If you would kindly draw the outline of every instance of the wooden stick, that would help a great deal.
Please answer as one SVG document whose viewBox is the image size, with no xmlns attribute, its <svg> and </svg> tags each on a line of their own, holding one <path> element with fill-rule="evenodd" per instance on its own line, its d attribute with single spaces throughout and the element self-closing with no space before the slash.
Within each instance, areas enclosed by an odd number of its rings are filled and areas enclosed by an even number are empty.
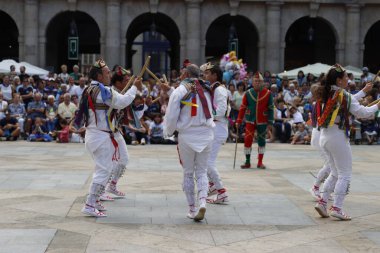
<svg viewBox="0 0 380 253">
<path fill-rule="evenodd" d="M 160 84 L 161 84 L 161 80 L 148 68 L 146 70 L 148 74 Z"/>
<path fill-rule="evenodd" d="M 152 101 L 152 104 L 158 102 L 160 98 L 160 96 L 158 97 Z"/>
<path fill-rule="evenodd" d="M 168 81 L 165 74 L 163 74 L 163 78 L 165 83 L 168 83 Z"/>
<path fill-rule="evenodd" d="M 137 76 L 132 75 L 132 76 L 129 80 L 127 84 L 120 93 L 120 94 L 124 94 L 128 89 L 134 81 L 136 77 Z"/>
<path fill-rule="evenodd" d="M 370 107 L 380 102 L 380 99 L 378 99 L 374 101 L 367 105 L 367 107 Z"/>
<path fill-rule="evenodd" d="M 149 66 L 151 57 L 149 55 L 146 59 L 146 60 L 143 67 L 138 76 L 138 78 L 141 78 L 144 74 L 148 66 Z"/>
</svg>

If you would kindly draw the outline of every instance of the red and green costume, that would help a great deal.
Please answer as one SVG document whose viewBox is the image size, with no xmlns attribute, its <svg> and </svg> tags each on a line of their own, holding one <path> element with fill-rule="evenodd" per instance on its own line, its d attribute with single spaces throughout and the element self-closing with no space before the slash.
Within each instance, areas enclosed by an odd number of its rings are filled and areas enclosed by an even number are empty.
<svg viewBox="0 0 380 253">
<path fill-rule="evenodd" d="M 250 159 L 254 134 L 255 130 L 257 130 L 258 154 L 258 161 L 257 168 L 266 168 L 263 164 L 263 158 L 265 150 L 266 139 L 267 125 L 273 125 L 274 119 L 274 111 L 273 96 L 267 88 L 262 88 L 258 91 L 256 91 L 251 87 L 243 96 L 242 103 L 239 112 L 238 118 L 236 123 L 241 124 L 243 121 L 243 117 L 245 117 L 246 124 L 245 131 L 244 149 L 246 157 L 246 161 L 244 165 L 241 166 L 241 168 L 250 168 Z"/>
</svg>

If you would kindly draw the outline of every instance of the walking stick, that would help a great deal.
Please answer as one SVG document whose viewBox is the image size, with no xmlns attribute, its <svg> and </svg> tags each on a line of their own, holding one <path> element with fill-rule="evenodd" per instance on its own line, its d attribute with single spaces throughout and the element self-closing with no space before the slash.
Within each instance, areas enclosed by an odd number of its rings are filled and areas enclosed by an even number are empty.
<svg viewBox="0 0 380 253">
<path fill-rule="evenodd" d="M 236 124 L 236 135 L 237 133 L 235 147 L 234 158 L 233 169 L 235 169 L 236 160 L 237 148 L 238 141 L 239 135 L 239 131 L 238 124 Z"/>
</svg>

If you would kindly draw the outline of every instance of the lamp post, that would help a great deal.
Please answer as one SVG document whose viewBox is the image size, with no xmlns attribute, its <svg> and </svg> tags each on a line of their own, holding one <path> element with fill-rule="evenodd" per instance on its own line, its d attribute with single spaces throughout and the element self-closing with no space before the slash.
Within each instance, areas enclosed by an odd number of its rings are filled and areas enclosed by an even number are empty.
<svg viewBox="0 0 380 253">
<path fill-rule="evenodd" d="M 235 26 L 233 22 L 232 22 L 230 27 L 229 30 L 229 42 L 228 46 L 229 52 L 231 51 L 235 51 L 236 53 L 237 58 L 238 56 L 238 44 L 237 31 Z"/>
<path fill-rule="evenodd" d="M 77 27 L 74 19 L 73 19 L 70 24 L 69 34 L 68 39 L 68 60 L 78 60 L 79 58 L 79 40 Z"/>
</svg>

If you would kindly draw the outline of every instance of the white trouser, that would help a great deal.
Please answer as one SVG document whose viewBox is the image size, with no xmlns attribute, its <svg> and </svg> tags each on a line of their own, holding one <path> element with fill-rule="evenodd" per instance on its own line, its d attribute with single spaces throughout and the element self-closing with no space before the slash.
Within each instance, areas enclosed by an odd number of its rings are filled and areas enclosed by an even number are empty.
<svg viewBox="0 0 380 253">
<path fill-rule="evenodd" d="M 335 125 L 326 129 L 324 127 L 321 131 L 320 142 L 321 147 L 326 153 L 328 157 L 328 162 L 331 167 L 331 172 L 325 183 L 323 187 L 323 191 L 322 198 L 327 202 L 329 196 L 334 190 L 334 206 L 342 209 L 344 199 L 348 192 L 349 186 L 351 180 L 352 172 L 352 154 L 350 145 L 349 140 L 346 136 L 344 131 L 339 129 L 337 125 Z"/>
<path fill-rule="evenodd" d="M 311 145 L 312 146 L 317 149 L 324 163 L 323 167 L 320 169 L 317 175 L 314 185 L 316 186 L 320 186 L 321 183 L 324 182 L 330 173 L 331 170 L 328 161 L 328 156 L 322 148 L 321 149 L 320 142 L 320 132 L 317 128 L 313 128 L 312 132 Z"/>
<path fill-rule="evenodd" d="M 208 189 L 207 166 L 207 162 L 211 151 L 211 147 L 212 143 L 210 142 L 202 151 L 198 152 L 194 151 L 179 134 L 178 146 L 178 150 L 181 162 L 184 172 L 183 187 L 189 206 L 195 205 L 194 188 L 194 174 L 197 182 L 198 196 L 200 203 L 204 203 L 207 196 Z"/>
<path fill-rule="evenodd" d="M 104 132 L 97 130 L 87 130 L 85 137 L 85 145 L 87 149 L 91 155 L 95 163 L 95 167 L 92 184 L 97 184 L 105 186 L 108 181 L 113 168 L 115 165 L 115 161 L 112 161 L 115 150 L 115 148 L 112 143 L 109 133 Z"/>
<path fill-rule="evenodd" d="M 228 128 L 227 123 L 219 122 L 215 122 L 214 135 L 214 139 L 212 143 L 211 152 L 208 160 L 207 167 L 207 174 L 210 180 L 210 182 L 214 183 L 215 186 L 217 190 L 222 189 L 223 187 L 222 181 L 221 181 L 219 173 L 216 166 L 216 161 L 218 154 L 219 151 L 221 147 L 225 142 L 228 136 Z"/>
<path fill-rule="evenodd" d="M 24 125 L 25 119 L 21 117 L 17 119 L 19 120 L 18 121 L 21 133 L 24 133 Z"/>
<path fill-rule="evenodd" d="M 122 177 L 124 173 L 129 160 L 128 149 L 127 151 L 127 146 L 123 137 L 120 133 L 121 132 L 117 132 L 116 134 L 115 132 L 115 139 L 118 143 L 120 157 L 117 162 L 116 166 L 114 166 L 112 171 L 111 180 L 115 181 L 116 182 L 118 181 L 120 177 Z"/>
</svg>

